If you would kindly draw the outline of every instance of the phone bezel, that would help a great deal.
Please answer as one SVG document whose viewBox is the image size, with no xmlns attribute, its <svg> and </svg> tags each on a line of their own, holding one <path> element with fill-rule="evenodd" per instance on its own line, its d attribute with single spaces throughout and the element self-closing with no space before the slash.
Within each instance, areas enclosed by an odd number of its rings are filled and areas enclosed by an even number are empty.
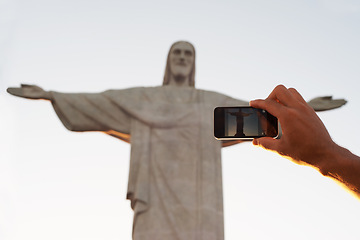
<svg viewBox="0 0 360 240">
<path fill-rule="evenodd" d="M 262 135 L 241 137 L 229 136 L 225 136 L 224 131 L 225 126 L 224 123 L 224 113 L 225 109 L 229 109 L 229 108 L 233 109 L 246 108 L 257 109 L 255 110 L 259 111 L 263 109 L 259 109 L 248 106 L 232 106 L 230 107 L 216 107 L 214 110 L 214 137 L 219 140 L 251 140 L 255 138 L 267 137 L 278 138 L 279 134 L 279 129 L 278 122 L 277 118 L 266 111 L 266 116 L 268 120 L 275 129 L 276 131 L 276 136 L 264 136 Z"/>
</svg>

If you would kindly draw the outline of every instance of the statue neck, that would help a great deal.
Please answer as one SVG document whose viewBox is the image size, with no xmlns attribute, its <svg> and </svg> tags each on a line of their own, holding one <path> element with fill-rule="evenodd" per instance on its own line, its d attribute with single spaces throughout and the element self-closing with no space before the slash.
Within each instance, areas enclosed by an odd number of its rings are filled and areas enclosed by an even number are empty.
<svg viewBox="0 0 360 240">
<path fill-rule="evenodd" d="M 178 76 L 171 75 L 170 78 L 170 80 L 168 85 L 173 86 L 180 87 L 184 87 L 189 86 L 189 76 L 186 77 Z"/>
</svg>

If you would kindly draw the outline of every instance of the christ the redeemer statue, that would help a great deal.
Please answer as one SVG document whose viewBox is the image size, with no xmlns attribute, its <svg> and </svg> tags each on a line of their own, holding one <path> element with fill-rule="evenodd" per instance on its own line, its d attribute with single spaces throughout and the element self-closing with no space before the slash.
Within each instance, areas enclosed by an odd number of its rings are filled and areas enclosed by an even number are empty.
<svg viewBox="0 0 360 240">
<path fill-rule="evenodd" d="M 181 41 L 173 44 L 168 55 L 163 86 L 155 87 L 141 87 L 119 90 L 110 90 L 96 94 L 79 93 L 71 94 L 48 91 L 34 85 L 23 85 L 19 88 L 9 88 L 7 92 L 20 97 L 50 100 L 58 116 L 67 129 L 74 131 L 100 131 L 119 138 L 131 144 L 131 158 L 127 197 L 131 202 L 131 206 L 134 212 L 133 227 L 133 240 L 166 240 L 170 239 L 183 240 L 220 240 L 224 239 L 221 147 L 237 143 L 233 141 L 227 142 L 216 141 L 213 135 L 213 109 L 217 106 L 247 106 L 249 102 L 235 99 L 219 93 L 195 89 L 195 49 L 190 43 Z M 333 108 L 325 107 L 320 110 Z M 334 102 L 328 99 L 329 104 Z M 337 107 L 344 105 L 339 103 Z"/>
<path fill-rule="evenodd" d="M 251 115 L 250 113 L 243 113 L 240 109 L 239 112 L 234 112 L 229 114 L 236 117 L 237 126 L 236 124 L 236 132 L 234 136 L 237 137 L 246 137 L 245 133 L 244 132 L 244 118 Z"/>
</svg>

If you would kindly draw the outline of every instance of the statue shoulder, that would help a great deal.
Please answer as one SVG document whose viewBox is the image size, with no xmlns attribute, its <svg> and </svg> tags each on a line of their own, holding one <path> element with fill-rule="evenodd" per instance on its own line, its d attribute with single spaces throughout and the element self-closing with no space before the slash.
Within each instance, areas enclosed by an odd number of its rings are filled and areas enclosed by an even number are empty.
<svg viewBox="0 0 360 240">
<path fill-rule="evenodd" d="M 208 90 L 196 89 L 198 91 L 203 95 L 206 97 L 213 98 L 225 98 L 230 97 L 226 95 L 215 91 Z"/>
<path fill-rule="evenodd" d="M 131 87 L 133 88 L 117 89 L 110 89 L 103 92 L 104 95 L 111 96 L 116 96 L 124 94 L 134 94 L 144 92 L 146 88 L 144 87 Z"/>
<path fill-rule="evenodd" d="M 240 100 L 241 99 L 236 99 L 227 95 L 218 92 L 205 90 L 200 90 L 198 91 L 202 91 L 205 101 L 210 101 L 218 105 L 227 106 L 234 106 L 238 105 L 243 106 L 243 105 L 248 106 L 248 101 Z"/>
<path fill-rule="evenodd" d="M 109 98 L 116 102 L 120 101 L 125 103 L 126 102 L 137 101 L 135 102 L 141 101 L 145 101 L 149 102 L 154 101 L 164 94 L 161 92 L 163 91 L 163 87 L 131 87 L 133 88 L 119 89 L 114 89 L 108 90 L 102 93 L 106 98 Z"/>
</svg>

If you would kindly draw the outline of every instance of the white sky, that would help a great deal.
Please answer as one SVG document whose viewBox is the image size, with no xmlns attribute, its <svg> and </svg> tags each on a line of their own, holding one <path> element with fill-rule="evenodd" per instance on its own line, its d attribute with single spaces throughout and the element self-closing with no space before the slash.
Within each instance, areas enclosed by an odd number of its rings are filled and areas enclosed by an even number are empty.
<svg viewBox="0 0 360 240">
<path fill-rule="evenodd" d="M 291 0 L 215 1 L 179 1 L 51 0 L 0 0 L 0 235 L 0 239 L 9 240 L 60 240 L 131 239 L 132 215 L 129 202 L 125 200 L 127 184 L 130 148 L 128 144 L 100 133 L 73 133 L 64 128 L 48 102 L 22 99 L 8 95 L 4 90 L 10 86 L 18 86 L 22 83 L 33 83 L 46 89 L 67 92 L 94 92 L 138 86 L 154 86 L 162 84 L 166 55 L 171 44 L 178 40 L 188 40 L 194 44 L 197 52 L 196 88 L 216 91 L 244 100 L 266 97 L 278 83 L 297 88 L 306 99 L 324 95 L 332 95 L 336 98 L 345 98 L 350 102 L 342 108 L 319 114 L 335 141 L 360 155 L 358 139 L 360 114 L 360 82 L 360 3 L 354 0 L 339 0 L 295 1 Z M 223 172 L 225 223 L 225 235 L 227 240 L 248 239 L 252 240 L 275 239 L 360 239 L 359 224 L 360 202 L 331 180 L 322 176 L 313 169 L 297 165 L 272 153 L 247 143 L 223 149 Z"/>
</svg>

